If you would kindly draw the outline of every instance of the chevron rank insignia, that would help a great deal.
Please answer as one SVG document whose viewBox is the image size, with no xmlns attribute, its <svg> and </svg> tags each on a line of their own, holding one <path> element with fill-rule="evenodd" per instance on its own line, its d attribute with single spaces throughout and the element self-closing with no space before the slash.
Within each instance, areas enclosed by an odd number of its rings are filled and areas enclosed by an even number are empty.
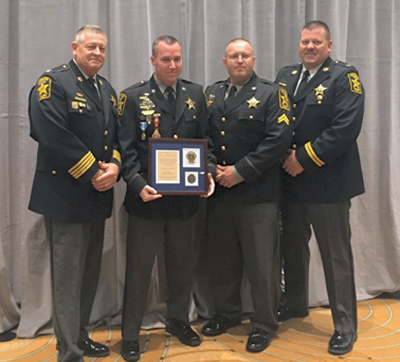
<svg viewBox="0 0 400 362">
<path fill-rule="evenodd" d="M 278 124 L 284 122 L 288 125 L 289 125 L 289 120 L 286 114 L 282 114 L 278 119 Z"/>
</svg>

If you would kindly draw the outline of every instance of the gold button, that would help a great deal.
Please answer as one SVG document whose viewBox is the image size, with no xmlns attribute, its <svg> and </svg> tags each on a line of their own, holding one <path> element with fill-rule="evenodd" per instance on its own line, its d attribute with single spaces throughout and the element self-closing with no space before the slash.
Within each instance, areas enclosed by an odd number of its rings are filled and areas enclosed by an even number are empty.
<svg viewBox="0 0 400 362">
<path fill-rule="evenodd" d="M 175 134 L 174 137 L 174 139 L 178 139 L 178 135 Z"/>
<path fill-rule="evenodd" d="M 79 109 L 79 113 L 83 113 L 82 109 Z"/>
<path fill-rule="evenodd" d="M 225 146 L 221 146 L 221 150 L 224 151 L 226 150 L 226 147 Z"/>
<path fill-rule="evenodd" d="M 108 131 L 107 129 L 104 133 L 105 137 L 106 136 L 108 135 Z"/>
<path fill-rule="evenodd" d="M 294 109 L 297 107 L 297 104 L 294 103 L 292 106 Z"/>
<path fill-rule="evenodd" d="M 293 116 L 293 121 L 296 121 L 296 117 Z"/>
<path fill-rule="evenodd" d="M 196 119 L 196 115 L 195 116 L 194 114 L 193 119 Z"/>
<path fill-rule="evenodd" d="M 55 169 L 54 171 L 53 169 L 52 174 L 55 175 L 56 173 Z"/>
<path fill-rule="evenodd" d="M 104 149 L 106 152 L 108 150 L 108 146 L 105 146 Z"/>
<path fill-rule="evenodd" d="M 225 131 L 221 131 L 221 135 L 224 136 L 225 136 Z"/>
<path fill-rule="evenodd" d="M 296 147 L 296 144 L 293 144 L 292 147 L 294 149 L 296 149 L 297 145 Z"/>
<path fill-rule="evenodd" d="M 295 135 L 295 131 L 293 131 L 292 135 L 293 133 L 293 137 Z"/>
<path fill-rule="evenodd" d="M 226 161 L 222 161 L 222 164 L 225 166 L 226 165 Z"/>
<path fill-rule="evenodd" d="M 226 120 L 225 116 L 224 118 L 223 116 L 221 119 L 222 122 L 225 122 Z"/>
<path fill-rule="evenodd" d="M 248 118 L 253 119 L 253 115 L 249 115 L 251 116 Z"/>
</svg>

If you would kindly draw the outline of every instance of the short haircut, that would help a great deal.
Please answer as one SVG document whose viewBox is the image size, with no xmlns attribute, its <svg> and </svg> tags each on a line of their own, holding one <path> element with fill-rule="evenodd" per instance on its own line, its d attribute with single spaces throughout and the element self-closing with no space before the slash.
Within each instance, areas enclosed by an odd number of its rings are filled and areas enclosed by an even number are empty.
<svg viewBox="0 0 400 362">
<path fill-rule="evenodd" d="M 325 37 L 327 41 L 331 41 L 330 30 L 328 26 L 325 22 L 318 20 L 314 20 L 305 24 L 302 30 L 306 29 L 311 30 L 321 27 L 325 29 Z"/>
<path fill-rule="evenodd" d="M 152 56 L 155 57 L 156 57 L 157 53 L 157 47 L 160 42 L 163 42 L 169 45 L 173 45 L 173 44 L 177 43 L 180 45 L 179 41 L 174 37 L 169 35 L 162 35 L 164 36 L 160 36 L 155 39 L 152 44 Z"/>
<path fill-rule="evenodd" d="M 225 55 L 226 53 L 226 48 L 231 44 L 237 42 L 242 41 L 246 42 L 253 48 L 251 44 L 247 39 L 243 38 L 235 38 L 233 39 L 227 43 L 226 47 L 225 48 Z"/>
<path fill-rule="evenodd" d="M 92 24 L 88 24 L 83 26 L 77 31 L 75 38 L 75 42 L 79 44 L 80 43 L 82 42 L 83 34 L 83 32 L 87 30 L 90 31 L 97 33 L 103 34 L 106 38 L 106 42 L 107 40 L 107 39 L 106 35 L 100 26 Z"/>
</svg>

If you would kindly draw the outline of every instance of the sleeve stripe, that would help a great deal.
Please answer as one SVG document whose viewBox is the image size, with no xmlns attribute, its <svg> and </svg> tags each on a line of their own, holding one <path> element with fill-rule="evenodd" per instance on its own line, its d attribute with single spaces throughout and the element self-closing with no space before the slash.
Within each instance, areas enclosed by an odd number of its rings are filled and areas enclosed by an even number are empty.
<svg viewBox="0 0 400 362">
<path fill-rule="evenodd" d="M 80 178 L 84 173 L 88 171 L 88 170 L 95 162 L 96 161 L 94 155 L 93 155 L 90 150 L 86 155 L 82 157 L 80 161 L 79 161 L 72 167 L 67 171 L 76 179 Z"/>
<path fill-rule="evenodd" d="M 116 151 L 118 150 L 113 150 L 113 153 L 112 158 L 114 158 L 119 161 L 120 164 L 121 162 L 121 157 L 120 152 Z"/>
<path fill-rule="evenodd" d="M 309 142 L 305 144 L 305 149 L 307 153 L 311 159 L 316 165 L 320 167 L 324 165 L 325 164 L 315 153 L 311 145 L 311 142 Z"/>
</svg>

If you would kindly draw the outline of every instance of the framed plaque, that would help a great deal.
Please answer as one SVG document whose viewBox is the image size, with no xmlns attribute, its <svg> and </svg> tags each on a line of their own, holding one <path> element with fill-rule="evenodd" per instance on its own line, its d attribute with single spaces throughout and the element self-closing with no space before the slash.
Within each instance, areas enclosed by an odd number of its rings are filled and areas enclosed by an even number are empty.
<svg viewBox="0 0 400 362">
<path fill-rule="evenodd" d="M 167 195 L 202 195 L 207 193 L 208 186 L 207 169 L 207 141 L 203 139 L 181 139 L 159 138 L 148 138 L 148 144 L 149 174 L 148 184 L 157 190 L 160 194 Z"/>
</svg>

